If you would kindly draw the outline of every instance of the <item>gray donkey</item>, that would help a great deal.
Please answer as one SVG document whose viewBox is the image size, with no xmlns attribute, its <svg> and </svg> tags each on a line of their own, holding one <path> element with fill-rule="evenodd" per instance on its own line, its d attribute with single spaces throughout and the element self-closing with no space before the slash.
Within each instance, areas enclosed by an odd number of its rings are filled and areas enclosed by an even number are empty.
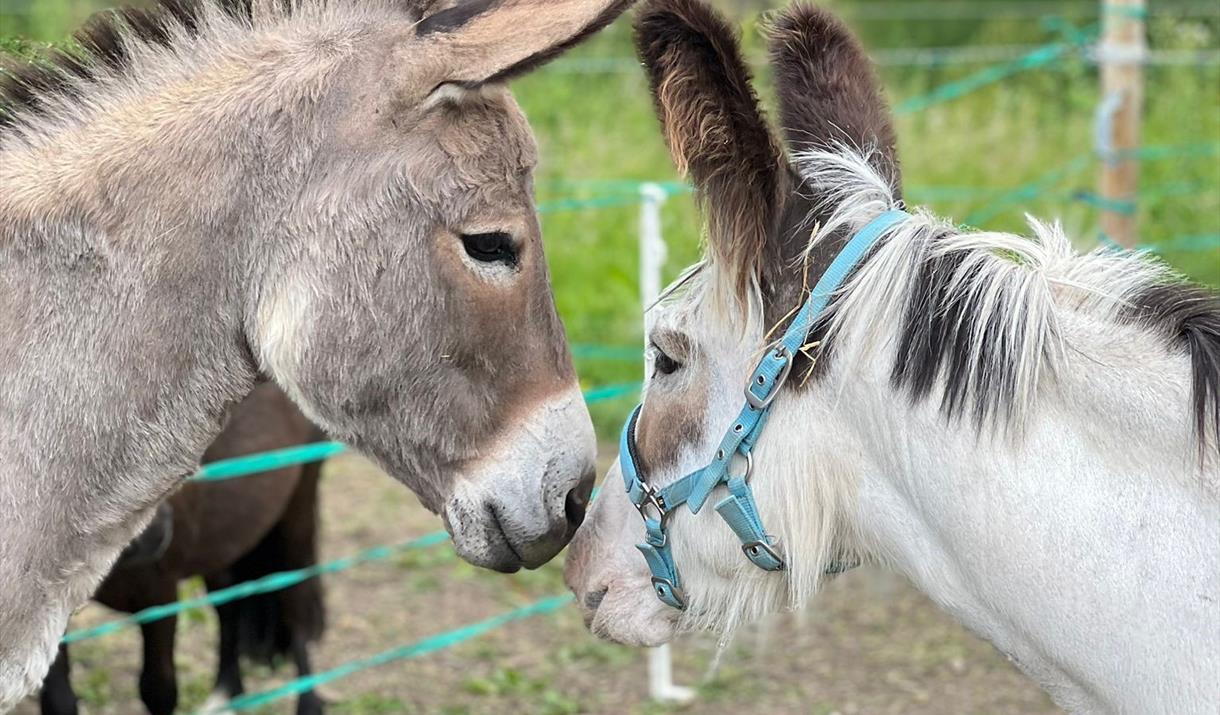
<svg viewBox="0 0 1220 715">
<path fill-rule="evenodd" d="M 565 545 L 584 515 L 594 469 L 594 437 L 552 298 L 532 196 L 536 145 L 505 84 L 614 20 L 631 0 L 253 0 L 161 0 L 155 9 L 114 13 L 82 29 L 75 48 L 9 73 L 0 111 L 0 713 L 39 684 L 71 611 L 88 597 L 122 549 L 152 516 L 158 503 L 189 475 L 235 405 L 262 379 L 277 382 L 313 422 L 374 459 L 444 517 L 460 554 L 472 563 L 506 572 L 547 562 Z"/>
</svg>

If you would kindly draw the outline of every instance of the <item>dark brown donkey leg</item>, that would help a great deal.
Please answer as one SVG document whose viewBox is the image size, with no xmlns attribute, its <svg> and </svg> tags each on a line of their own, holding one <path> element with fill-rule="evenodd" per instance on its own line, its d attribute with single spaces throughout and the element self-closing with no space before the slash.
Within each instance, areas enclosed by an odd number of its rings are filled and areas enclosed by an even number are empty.
<svg viewBox="0 0 1220 715">
<path fill-rule="evenodd" d="M 300 482 L 283 518 L 275 529 L 281 539 L 284 568 L 299 569 L 317 564 L 317 538 L 319 529 L 318 490 L 322 464 L 315 463 L 303 466 Z M 325 609 L 321 582 L 316 577 L 284 591 L 281 595 L 284 622 L 290 633 L 292 654 L 299 676 L 309 675 L 312 671 L 309 650 L 310 644 L 320 638 L 325 624 Z M 324 710 L 324 702 L 312 689 L 302 694 L 298 700 L 297 715 L 321 715 Z"/>
<path fill-rule="evenodd" d="M 308 645 L 321 637 L 325 618 L 322 587 L 317 577 L 277 592 L 258 595 L 234 602 L 238 609 L 238 639 L 241 652 L 252 659 L 274 665 L 278 656 L 291 655 L 300 675 L 309 675 L 311 668 Z M 301 469 L 299 482 L 280 519 L 259 544 L 231 567 L 230 571 L 236 583 L 263 577 L 274 572 L 306 568 L 317 563 L 318 510 L 317 506 L 320 465 L 307 465 Z M 321 698 L 311 690 L 299 696 L 297 715 L 320 715 L 325 707 Z"/>
<path fill-rule="evenodd" d="M 218 671 L 213 695 L 221 697 L 226 701 L 230 700 L 244 692 L 240 663 L 240 607 L 232 601 L 216 607 L 219 624 Z M 210 592 L 233 586 L 235 581 L 228 572 L 206 578 L 207 587 Z"/>
<path fill-rule="evenodd" d="M 67 645 L 60 644 L 58 654 L 43 682 L 40 698 L 41 715 L 78 715 L 78 702 L 70 681 L 70 663 Z"/>
<path fill-rule="evenodd" d="M 141 625 L 143 640 L 143 668 L 138 682 L 141 698 L 151 715 L 172 715 L 176 707 L 178 698 L 174 657 L 176 617 L 172 616 Z M 156 604 L 172 603 L 176 598 L 176 581 L 171 578 L 156 586 L 156 593 L 149 594 L 155 598 Z"/>
</svg>

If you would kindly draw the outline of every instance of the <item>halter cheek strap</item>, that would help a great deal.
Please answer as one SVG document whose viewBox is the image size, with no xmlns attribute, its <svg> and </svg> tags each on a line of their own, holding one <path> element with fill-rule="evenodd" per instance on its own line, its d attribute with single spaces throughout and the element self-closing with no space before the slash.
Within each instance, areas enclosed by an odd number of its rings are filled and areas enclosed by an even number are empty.
<svg viewBox="0 0 1220 715">
<path fill-rule="evenodd" d="M 658 490 L 644 479 L 636 450 L 635 432 L 641 406 L 637 406 L 625 424 L 620 439 L 620 465 L 628 497 L 640 513 L 645 525 L 645 543 L 637 545 L 651 570 L 654 592 L 663 603 L 682 610 L 686 605 L 666 526 L 673 513 L 685 503 L 693 514 L 699 512 L 715 488 L 725 484 L 727 495 L 713 507 L 740 540 L 743 553 L 755 566 L 767 571 L 784 570 L 785 562 L 776 549 L 775 540 L 766 533 L 748 480 L 752 467 L 752 450 L 768 418 L 770 407 L 791 370 L 795 355 L 804 344 L 815 321 L 825 310 L 833 294 L 878 240 L 893 226 L 909 216 L 904 211 L 889 211 L 875 218 L 848 242 L 819 280 L 779 341 L 769 349 L 752 373 L 745 389 L 745 405 L 723 438 L 711 463 Z M 745 459 L 746 469 L 742 474 L 731 474 L 730 466 L 736 454 Z M 838 564 L 827 570 L 834 572 L 845 570 Z"/>
</svg>

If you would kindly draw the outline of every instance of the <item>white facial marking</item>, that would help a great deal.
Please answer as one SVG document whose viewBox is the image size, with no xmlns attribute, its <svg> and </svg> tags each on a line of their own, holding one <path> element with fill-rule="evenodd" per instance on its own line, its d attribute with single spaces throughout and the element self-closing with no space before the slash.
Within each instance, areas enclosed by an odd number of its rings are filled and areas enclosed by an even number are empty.
<svg viewBox="0 0 1220 715">
<path fill-rule="evenodd" d="M 297 270 L 272 281 L 258 307 L 255 330 L 260 367 L 274 378 L 298 406 L 307 410 L 307 401 L 303 399 L 296 379 L 300 358 L 308 352 L 309 334 L 308 323 L 311 318 L 314 293 L 309 287 L 306 277 Z M 316 415 L 306 415 L 317 424 L 321 424 Z"/>
</svg>

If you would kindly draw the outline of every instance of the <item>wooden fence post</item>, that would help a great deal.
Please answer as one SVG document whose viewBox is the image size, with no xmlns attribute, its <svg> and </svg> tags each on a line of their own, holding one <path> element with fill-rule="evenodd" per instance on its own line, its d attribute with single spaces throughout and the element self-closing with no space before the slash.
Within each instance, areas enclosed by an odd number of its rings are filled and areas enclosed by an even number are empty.
<svg viewBox="0 0 1220 715">
<path fill-rule="evenodd" d="M 1145 33 L 1146 0 L 1102 0 L 1103 33 L 1097 56 L 1101 71 L 1102 99 L 1097 118 L 1097 148 L 1101 160 L 1100 195 L 1103 201 L 1101 227 L 1104 237 L 1125 248 L 1133 248 L 1138 244 L 1137 203 L 1140 161 L 1133 153 L 1140 147 L 1141 123 L 1143 107 L 1143 66 L 1147 52 Z"/>
</svg>

